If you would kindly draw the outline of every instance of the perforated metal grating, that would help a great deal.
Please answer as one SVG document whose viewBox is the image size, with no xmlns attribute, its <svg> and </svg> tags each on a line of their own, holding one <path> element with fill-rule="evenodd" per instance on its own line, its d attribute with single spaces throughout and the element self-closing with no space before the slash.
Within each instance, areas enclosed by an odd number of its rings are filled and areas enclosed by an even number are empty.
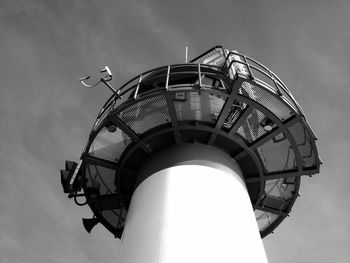
<svg viewBox="0 0 350 263">
<path fill-rule="evenodd" d="M 116 131 L 109 131 L 107 127 L 103 127 L 98 133 L 96 137 L 93 141 L 90 147 L 89 151 L 89 155 L 111 161 L 117 161 L 127 146 L 130 144 L 131 140 L 120 128 L 114 127 Z"/>
<path fill-rule="evenodd" d="M 96 165 L 93 165 L 89 164 L 91 165 L 86 165 L 86 178 L 87 180 L 86 185 L 89 187 L 97 188 L 98 190 L 98 194 L 101 195 L 105 195 L 109 194 L 116 193 L 116 189 L 115 182 L 116 171 L 108 168 Z"/>
<path fill-rule="evenodd" d="M 226 116 L 223 124 L 222 126 L 223 130 L 232 128 L 232 127 L 240 116 L 246 107 L 248 105 L 245 103 L 241 103 L 235 100 L 231 106 L 231 108 Z M 244 137 L 242 133 L 241 136 L 243 136 Z"/>
<path fill-rule="evenodd" d="M 238 128 L 237 133 L 245 139 L 250 143 L 254 141 L 260 137 L 273 129 L 276 125 L 270 121 L 270 123 L 265 123 L 268 118 L 261 112 L 255 109 L 254 109 L 245 122 Z"/>
<path fill-rule="evenodd" d="M 299 123 L 295 124 L 289 128 L 289 130 L 292 134 L 298 147 L 298 149 L 303 159 L 303 166 L 306 167 L 310 167 L 315 166 L 316 162 L 315 154 L 314 154 L 310 140 L 310 135 L 303 124 Z"/>
<path fill-rule="evenodd" d="M 178 121 L 201 121 L 211 123 L 215 123 L 222 108 L 224 104 L 225 100 L 213 94 L 206 92 L 186 92 L 182 91 L 174 94 L 174 104 Z"/>
<path fill-rule="evenodd" d="M 263 162 L 266 172 L 272 172 L 288 170 L 296 167 L 296 161 L 294 151 L 290 144 L 289 140 L 285 136 L 282 132 L 274 138 L 265 143 L 256 149 L 257 150 Z"/>
<path fill-rule="evenodd" d="M 262 105 L 273 113 L 282 121 L 283 121 L 291 117 L 294 113 L 290 108 L 280 100 L 277 98 L 271 93 L 266 90 L 264 90 L 261 88 L 248 82 L 243 82 L 242 87 L 240 90 L 242 94 L 243 95 L 248 97 L 256 101 Z"/>
<path fill-rule="evenodd" d="M 164 96 L 158 96 L 145 99 L 140 101 L 123 110 L 119 113 L 119 117 L 133 130 L 138 134 L 142 134 L 147 131 L 155 127 L 163 124 L 170 123 L 170 117 L 168 111 L 167 105 Z"/>
<path fill-rule="evenodd" d="M 124 221 L 125 216 L 125 212 L 123 213 L 124 212 L 120 209 L 114 209 L 110 210 L 105 210 L 101 212 L 102 215 L 105 219 L 112 227 L 117 228 L 122 228 L 124 225 L 125 219 Z"/>
<path fill-rule="evenodd" d="M 255 210 L 255 215 L 258 225 L 259 229 L 261 232 L 263 231 L 275 221 L 277 220 L 279 216 L 275 214 L 269 212 L 265 212 L 260 210 Z"/>
<path fill-rule="evenodd" d="M 266 195 L 274 197 L 283 199 L 284 200 L 288 200 L 292 198 L 296 193 L 295 192 L 296 188 L 294 183 L 291 183 L 282 178 L 279 179 L 269 180 L 266 181 L 265 186 L 265 191 Z"/>
</svg>

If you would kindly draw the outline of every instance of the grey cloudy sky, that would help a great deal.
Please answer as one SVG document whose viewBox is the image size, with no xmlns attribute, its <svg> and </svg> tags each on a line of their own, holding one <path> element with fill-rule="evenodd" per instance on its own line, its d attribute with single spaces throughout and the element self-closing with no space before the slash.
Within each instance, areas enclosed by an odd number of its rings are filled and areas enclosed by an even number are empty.
<svg viewBox="0 0 350 263">
<path fill-rule="evenodd" d="M 324 162 L 320 175 L 302 179 L 301 196 L 297 201 L 291 214 L 264 243 L 270 263 L 309 262 L 346 262 L 350 256 L 350 202 L 350 177 L 348 172 L 350 167 L 350 102 L 349 80 L 350 64 L 350 1 L 282 1 L 278 0 L 250 1 L 82 1 L 11 1 L 0 2 L 0 220 L 0 262 L 26 262 L 30 263 L 47 262 L 118 262 L 118 241 L 98 225 L 90 236 L 82 227 L 80 218 L 92 216 L 89 208 L 79 208 L 62 193 L 58 171 L 63 167 L 65 159 L 77 160 L 87 140 L 89 131 L 100 107 L 111 94 L 105 88 L 83 89 L 77 79 L 109 65 L 114 74 L 113 85 L 117 87 L 135 75 L 150 68 L 167 64 L 184 62 L 185 45 L 190 47 L 189 56 L 194 56 L 217 44 L 239 51 L 262 62 L 273 70 L 286 84 L 302 106 L 318 138 L 318 148 Z"/>
</svg>

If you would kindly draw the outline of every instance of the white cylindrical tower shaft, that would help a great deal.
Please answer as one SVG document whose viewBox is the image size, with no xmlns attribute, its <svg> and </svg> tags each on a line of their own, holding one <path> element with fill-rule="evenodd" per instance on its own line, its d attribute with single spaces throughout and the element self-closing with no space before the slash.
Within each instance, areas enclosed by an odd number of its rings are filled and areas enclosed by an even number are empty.
<svg viewBox="0 0 350 263">
<path fill-rule="evenodd" d="M 175 147 L 159 154 L 149 161 L 140 171 L 138 185 L 133 195 L 121 243 L 121 263 L 180 263 L 207 262 L 229 263 L 236 262 L 267 262 L 265 253 L 248 193 L 239 168 L 227 154 L 215 148 L 198 144 L 193 144 Z"/>
</svg>

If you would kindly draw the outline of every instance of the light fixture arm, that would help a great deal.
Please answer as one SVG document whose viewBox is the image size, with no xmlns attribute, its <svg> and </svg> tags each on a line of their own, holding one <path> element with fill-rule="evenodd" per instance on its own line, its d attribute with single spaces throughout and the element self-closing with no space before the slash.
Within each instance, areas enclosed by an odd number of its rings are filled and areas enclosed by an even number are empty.
<svg viewBox="0 0 350 263">
<path fill-rule="evenodd" d="M 112 80 L 112 74 L 108 66 L 106 66 L 99 72 L 102 73 L 107 73 L 107 75 L 101 78 L 99 81 L 92 85 L 87 84 L 85 81 L 86 80 L 90 79 L 91 76 L 87 76 L 79 79 L 79 80 L 83 85 L 84 86 L 88 88 L 92 88 L 96 86 L 101 82 L 105 84 L 109 90 L 110 89 L 115 95 L 119 96 L 119 94 L 108 82 Z"/>
<path fill-rule="evenodd" d="M 118 92 L 107 82 L 110 81 L 105 79 L 107 78 L 101 78 L 100 81 L 106 85 L 114 94 L 119 96 Z"/>
</svg>

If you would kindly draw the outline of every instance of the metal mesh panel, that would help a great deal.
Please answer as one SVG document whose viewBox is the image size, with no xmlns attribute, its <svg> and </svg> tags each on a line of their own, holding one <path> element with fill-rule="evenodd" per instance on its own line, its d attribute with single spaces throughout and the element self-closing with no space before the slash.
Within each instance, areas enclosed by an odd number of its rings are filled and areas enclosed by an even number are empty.
<svg viewBox="0 0 350 263">
<path fill-rule="evenodd" d="M 265 184 L 265 191 L 266 195 L 283 199 L 284 200 L 288 200 L 292 198 L 295 193 L 295 185 L 293 184 L 287 183 L 286 179 L 280 178 L 282 179 L 267 180 Z"/>
<path fill-rule="evenodd" d="M 179 92 L 174 94 L 174 104 L 177 116 L 178 121 L 188 120 L 197 121 L 204 121 L 206 122 L 215 123 L 217 119 L 224 104 L 225 100 L 213 94 L 210 94 L 206 92 Z"/>
<path fill-rule="evenodd" d="M 247 140 L 250 143 L 254 141 L 269 131 L 268 128 L 263 129 L 263 123 L 266 119 L 266 116 L 261 112 L 255 109 L 254 109 L 245 122 L 238 128 L 237 133 Z M 267 127 L 271 127 L 271 131 L 272 130 L 274 123 L 272 123 Z"/>
<path fill-rule="evenodd" d="M 216 121 L 224 105 L 225 101 L 226 100 L 213 94 L 209 94 L 208 99 L 209 97 L 210 107 L 210 111 L 213 117 L 214 115 Z"/>
<path fill-rule="evenodd" d="M 254 77 L 254 81 L 258 82 L 260 85 L 267 86 L 265 87 L 271 90 L 275 92 L 273 93 L 277 93 L 277 90 L 276 85 L 271 77 L 268 76 L 269 73 L 262 69 L 262 71 L 266 74 L 264 74 L 258 70 L 253 67 L 250 68 Z M 259 68 L 261 69 L 262 68 L 258 66 L 258 68 Z"/>
<path fill-rule="evenodd" d="M 116 102 L 116 99 L 110 98 L 101 110 L 98 117 L 95 122 L 93 129 L 94 130 L 96 130 L 97 129 L 99 124 L 103 122 L 103 120 L 107 117 L 109 112 L 113 109 Z"/>
<path fill-rule="evenodd" d="M 87 188 L 91 188 L 91 187 L 100 189 L 99 190 L 99 195 L 103 195 L 115 193 L 116 191 L 116 187 L 114 183 L 115 181 L 116 171 L 108 168 L 103 167 L 96 165 L 95 165 L 90 164 L 86 166 L 86 170 Z"/>
<path fill-rule="evenodd" d="M 168 110 L 166 101 L 164 96 L 156 96 L 138 102 L 125 109 L 119 113 L 119 117 L 132 129 L 138 134 L 142 134 L 150 129 L 163 124 L 170 122 L 170 118 Z"/>
<path fill-rule="evenodd" d="M 273 214 L 268 212 L 266 212 L 259 210 L 255 210 L 255 215 L 258 225 L 260 231 L 263 231 L 278 218 L 278 215 Z"/>
<path fill-rule="evenodd" d="M 118 98 L 117 105 L 119 106 L 127 102 L 128 101 L 132 101 L 133 99 L 133 95 L 135 91 L 135 89 L 132 89 L 127 92 L 123 93 L 122 97 L 119 100 Z M 117 108 L 116 106 L 115 108 Z"/>
<path fill-rule="evenodd" d="M 107 222 L 113 226 L 115 228 L 122 228 L 124 224 L 124 218 L 122 214 L 123 211 L 120 209 L 114 209 L 112 210 L 105 210 L 101 212 L 101 214 Z"/>
<path fill-rule="evenodd" d="M 240 90 L 241 94 L 250 98 L 256 101 L 268 109 L 273 113 L 282 121 L 286 120 L 287 119 L 293 115 L 294 113 L 291 109 L 287 107 L 287 105 L 277 98 L 271 93 L 266 90 L 264 90 L 261 88 L 251 84 L 245 81 L 244 83 L 243 81 L 242 87 Z"/>
<path fill-rule="evenodd" d="M 290 127 L 289 130 L 294 138 L 296 143 L 298 147 L 298 149 L 303 159 L 303 166 L 306 167 L 310 167 L 315 165 L 316 161 L 315 156 L 310 140 L 310 135 L 303 124 L 299 122 Z"/>
<path fill-rule="evenodd" d="M 279 135 L 260 146 L 257 150 L 264 164 L 266 172 L 274 172 L 288 170 L 296 167 L 296 162 L 294 152 L 290 144 L 289 140 L 287 140 L 284 134 L 280 133 Z"/>
<path fill-rule="evenodd" d="M 219 79 L 212 77 L 214 76 L 209 76 L 202 74 L 202 78 L 201 81 L 202 87 L 205 87 L 213 89 L 218 89 L 225 90 L 225 87 L 223 85 L 223 81 L 222 83 Z"/>
<path fill-rule="evenodd" d="M 122 130 L 118 128 L 113 132 L 108 131 L 107 127 L 103 127 L 98 134 L 91 145 L 89 151 L 89 155 L 111 161 L 115 161 L 119 158 L 126 147 L 130 144 L 131 140 Z"/>
</svg>

